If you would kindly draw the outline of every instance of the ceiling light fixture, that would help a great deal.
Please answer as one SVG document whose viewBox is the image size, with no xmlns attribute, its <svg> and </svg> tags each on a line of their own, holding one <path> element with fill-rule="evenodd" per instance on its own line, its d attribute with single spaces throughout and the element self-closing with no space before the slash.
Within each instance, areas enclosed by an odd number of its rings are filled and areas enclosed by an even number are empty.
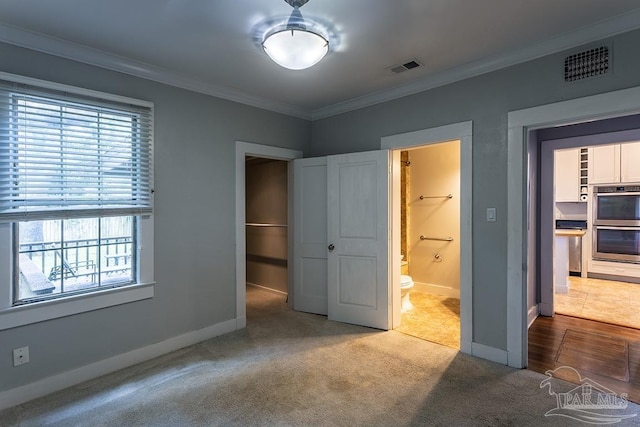
<svg viewBox="0 0 640 427">
<path fill-rule="evenodd" d="M 294 8 L 285 27 L 277 27 L 267 34 L 262 43 L 262 46 L 265 52 L 274 62 L 283 67 L 294 70 L 300 70 L 308 68 L 316 64 L 328 53 L 329 47 L 329 41 L 323 36 L 313 31 L 308 30 L 299 8 L 308 2 L 308 0 L 283 0 Z"/>
</svg>

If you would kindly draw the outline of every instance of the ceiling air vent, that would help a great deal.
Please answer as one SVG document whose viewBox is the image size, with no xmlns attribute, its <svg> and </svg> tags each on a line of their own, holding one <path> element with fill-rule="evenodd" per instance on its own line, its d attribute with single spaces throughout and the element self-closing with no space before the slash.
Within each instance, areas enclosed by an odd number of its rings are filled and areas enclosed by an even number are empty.
<svg viewBox="0 0 640 427">
<path fill-rule="evenodd" d="M 397 65 L 390 67 L 390 69 L 393 73 L 397 74 L 416 68 L 420 67 L 423 65 L 421 63 L 414 59 L 405 63 Z"/>
<path fill-rule="evenodd" d="M 610 56 L 608 47 L 604 46 L 573 54 L 565 58 L 564 65 L 564 78 L 566 82 L 571 82 L 601 75 L 608 73 L 610 68 Z"/>
</svg>

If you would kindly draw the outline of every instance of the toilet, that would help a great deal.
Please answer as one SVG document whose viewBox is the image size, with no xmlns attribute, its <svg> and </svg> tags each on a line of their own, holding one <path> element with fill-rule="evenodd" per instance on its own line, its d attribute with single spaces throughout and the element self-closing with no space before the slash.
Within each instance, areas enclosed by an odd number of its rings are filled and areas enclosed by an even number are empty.
<svg viewBox="0 0 640 427">
<path fill-rule="evenodd" d="M 401 275 L 400 283 L 401 291 L 401 312 L 405 312 L 412 309 L 413 305 L 410 300 L 409 293 L 410 289 L 415 285 L 411 277 L 407 275 Z"/>
</svg>

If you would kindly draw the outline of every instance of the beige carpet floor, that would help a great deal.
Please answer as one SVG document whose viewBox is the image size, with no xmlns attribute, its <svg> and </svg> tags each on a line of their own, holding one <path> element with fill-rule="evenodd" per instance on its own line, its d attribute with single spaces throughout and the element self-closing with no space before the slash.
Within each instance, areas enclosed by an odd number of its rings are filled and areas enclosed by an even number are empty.
<svg viewBox="0 0 640 427">
<path fill-rule="evenodd" d="M 561 416 L 544 416 L 557 405 L 556 397 L 540 384 L 547 376 L 526 370 L 518 370 L 462 354 L 453 349 L 391 331 L 386 332 L 329 321 L 326 317 L 296 312 L 287 308 L 281 295 L 253 289 L 248 292 L 248 327 L 154 359 L 1 412 L 0 425 L 9 426 L 356 426 L 550 426 L 585 425 Z M 554 380 L 553 392 L 570 391 L 576 385 Z M 621 412 L 631 415 L 640 413 L 640 406 L 631 404 Z M 638 425 L 636 418 L 615 425 Z"/>
<path fill-rule="evenodd" d="M 414 290 L 410 290 L 410 299 L 414 308 L 401 314 L 401 325 L 394 330 L 422 339 L 457 349 L 460 349 L 460 301 L 461 300 Z"/>
</svg>

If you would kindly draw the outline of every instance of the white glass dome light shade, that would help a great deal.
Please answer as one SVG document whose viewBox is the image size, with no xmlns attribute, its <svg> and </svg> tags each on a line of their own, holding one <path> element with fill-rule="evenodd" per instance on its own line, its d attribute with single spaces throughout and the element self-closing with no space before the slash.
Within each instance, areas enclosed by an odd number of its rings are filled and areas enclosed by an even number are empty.
<svg viewBox="0 0 640 427">
<path fill-rule="evenodd" d="M 283 67 L 293 70 L 300 70 L 308 68 L 316 64 L 328 53 L 329 47 L 328 40 L 319 34 L 302 29 L 294 28 L 290 28 L 275 32 L 267 36 L 262 45 L 265 52 L 274 62 Z"/>
</svg>

